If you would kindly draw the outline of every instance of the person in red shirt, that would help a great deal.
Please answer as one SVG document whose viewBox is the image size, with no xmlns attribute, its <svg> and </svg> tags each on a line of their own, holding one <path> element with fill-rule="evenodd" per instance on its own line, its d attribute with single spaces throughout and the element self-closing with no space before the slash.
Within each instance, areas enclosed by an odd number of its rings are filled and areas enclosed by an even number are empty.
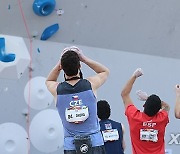
<svg viewBox="0 0 180 154">
<path fill-rule="evenodd" d="M 165 154 L 165 146 L 164 142 L 165 130 L 166 126 L 169 122 L 168 113 L 170 109 L 169 105 L 160 99 L 157 95 L 153 94 L 147 97 L 147 99 L 144 104 L 143 107 L 144 107 L 144 111 L 142 112 L 136 108 L 131 99 L 130 94 L 131 91 L 134 83 L 137 78 L 143 75 L 143 72 L 141 68 L 138 68 L 133 74 L 124 87 L 121 92 L 121 96 L 123 100 L 125 108 L 125 114 L 127 117 L 129 125 L 132 147 L 133 154 Z"/>
</svg>

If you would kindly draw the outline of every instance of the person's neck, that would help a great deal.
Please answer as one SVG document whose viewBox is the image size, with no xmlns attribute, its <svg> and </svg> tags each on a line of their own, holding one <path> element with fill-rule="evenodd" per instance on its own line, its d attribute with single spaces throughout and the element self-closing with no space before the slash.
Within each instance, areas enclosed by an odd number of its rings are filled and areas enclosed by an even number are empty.
<svg viewBox="0 0 180 154">
<path fill-rule="evenodd" d="M 69 76 L 65 75 L 66 81 L 71 80 L 76 80 L 80 79 L 80 78 L 79 74 L 75 74 L 77 75 Z"/>
</svg>

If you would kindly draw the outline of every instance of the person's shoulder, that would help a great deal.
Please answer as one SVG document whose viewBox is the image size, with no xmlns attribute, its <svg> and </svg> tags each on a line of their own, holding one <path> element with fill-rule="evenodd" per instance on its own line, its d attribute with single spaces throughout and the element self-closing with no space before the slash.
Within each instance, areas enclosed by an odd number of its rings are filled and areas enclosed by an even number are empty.
<svg viewBox="0 0 180 154">
<path fill-rule="evenodd" d="M 108 120 L 111 121 L 113 123 L 120 123 L 120 122 L 110 119 Z"/>
<path fill-rule="evenodd" d="M 91 83 L 88 79 L 84 78 L 82 80 L 81 78 L 79 82 L 82 83 L 86 83 L 91 84 Z"/>
<path fill-rule="evenodd" d="M 83 82 L 86 82 L 92 84 L 92 82 L 91 77 L 87 77 L 89 78 L 85 78 L 84 77 Z"/>
<path fill-rule="evenodd" d="M 62 88 L 62 86 L 67 82 L 64 81 L 62 82 L 57 83 L 57 89 L 56 87 L 57 90 Z"/>
<path fill-rule="evenodd" d="M 164 119 L 168 118 L 169 116 L 168 112 L 164 110 L 162 110 L 158 112 L 156 116 L 159 118 Z"/>
<path fill-rule="evenodd" d="M 158 122 L 162 124 L 165 123 L 165 124 L 169 123 L 169 117 L 168 113 L 164 110 L 162 110 L 158 112 L 154 117 L 154 119 Z"/>
<path fill-rule="evenodd" d="M 135 105 L 134 104 L 130 104 L 126 107 L 129 108 L 136 108 L 137 109 Z"/>
<path fill-rule="evenodd" d="M 125 112 L 132 111 L 139 111 L 140 112 L 140 110 L 138 110 L 136 106 L 133 104 L 131 104 L 127 106 L 125 110 Z"/>
<path fill-rule="evenodd" d="M 160 110 L 158 113 L 158 115 L 168 116 L 168 112 L 164 110 Z"/>
<path fill-rule="evenodd" d="M 82 86 L 86 86 L 92 89 L 92 85 L 90 81 L 89 80 L 85 78 L 86 79 L 80 79 L 79 84 L 84 85 Z"/>
<path fill-rule="evenodd" d="M 119 123 L 117 121 L 110 119 L 107 120 L 111 123 L 115 123 L 113 124 Z"/>
<path fill-rule="evenodd" d="M 141 119 L 141 117 L 142 117 L 144 113 L 139 110 L 135 105 L 131 104 L 129 105 L 128 105 L 125 111 L 125 115 L 128 117 L 128 121 L 137 120 Z"/>
<path fill-rule="evenodd" d="M 111 119 L 108 120 L 113 124 L 113 125 L 117 127 L 117 126 L 121 126 L 121 122 L 116 121 Z"/>
</svg>

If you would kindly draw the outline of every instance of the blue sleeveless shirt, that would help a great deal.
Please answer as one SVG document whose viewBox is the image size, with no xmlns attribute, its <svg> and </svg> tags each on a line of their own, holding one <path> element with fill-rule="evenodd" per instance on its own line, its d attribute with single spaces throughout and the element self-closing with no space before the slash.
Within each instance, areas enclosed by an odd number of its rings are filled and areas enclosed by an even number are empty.
<svg viewBox="0 0 180 154">
<path fill-rule="evenodd" d="M 73 86 L 66 82 L 63 82 L 58 85 L 57 90 L 57 104 L 56 106 L 63 124 L 64 132 L 64 150 L 75 150 L 75 146 L 73 142 L 74 136 L 77 135 L 91 135 L 92 147 L 104 145 L 103 139 L 100 131 L 100 127 L 97 116 L 97 101 L 92 90 L 91 84 L 88 80 L 84 79 L 81 79 Z M 66 119 L 65 113 L 66 109 L 68 109 L 73 102 L 74 97 L 78 97 L 79 100 L 81 100 L 83 106 L 87 106 L 89 111 L 89 116 L 87 120 L 86 120 L 82 123 L 77 124 L 68 122 Z"/>
<path fill-rule="evenodd" d="M 122 146 L 123 136 L 122 127 L 121 123 L 108 119 L 106 120 L 102 120 L 98 123 L 100 123 L 101 131 L 103 131 L 110 127 L 112 128 L 110 129 L 117 129 L 119 134 L 119 140 L 106 142 L 104 143 L 106 151 L 106 154 L 124 154 L 124 151 Z"/>
</svg>

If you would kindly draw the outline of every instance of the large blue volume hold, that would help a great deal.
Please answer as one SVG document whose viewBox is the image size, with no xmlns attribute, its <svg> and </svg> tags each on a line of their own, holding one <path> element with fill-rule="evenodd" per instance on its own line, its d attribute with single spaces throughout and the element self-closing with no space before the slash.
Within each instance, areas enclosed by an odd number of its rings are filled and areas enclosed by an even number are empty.
<svg viewBox="0 0 180 154">
<path fill-rule="evenodd" d="M 57 24 L 53 24 L 55 25 L 52 25 L 46 28 L 43 32 L 40 39 L 43 40 L 47 40 L 49 38 L 55 33 L 59 30 L 59 25 Z"/>
<path fill-rule="evenodd" d="M 12 53 L 7 54 L 5 51 L 5 39 L 4 38 L 0 38 L 0 61 L 5 62 L 11 62 L 15 60 L 15 57 L 16 55 Z"/>
<path fill-rule="evenodd" d="M 35 0 L 33 4 L 33 9 L 34 13 L 40 16 L 46 16 L 52 13 L 55 8 L 56 2 L 55 0 Z"/>
</svg>

